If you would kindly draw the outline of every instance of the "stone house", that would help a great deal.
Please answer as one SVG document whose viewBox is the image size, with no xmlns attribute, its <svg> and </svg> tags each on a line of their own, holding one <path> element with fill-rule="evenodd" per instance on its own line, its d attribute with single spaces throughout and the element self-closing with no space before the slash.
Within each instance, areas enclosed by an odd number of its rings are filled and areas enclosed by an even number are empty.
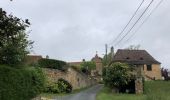
<svg viewBox="0 0 170 100">
<path fill-rule="evenodd" d="M 103 65 L 102 64 L 102 58 L 98 56 L 97 52 L 96 55 L 90 60 L 94 62 L 95 62 L 96 66 L 96 69 L 91 71 L 91 75 L 94 76 L 101 76 L 102 74 Z M 74 66 L 80 66 L 83 61 L 86 61 L 83 59 L 82 61 L 78 62 L 68 62 L 69 65 Z"/>
<path fill-rule="evenodd" d="M 113 62 L 118 62 L 127 63 L 135 66 L 136 71 L 137 69 L 138 76 L 140 72 L 140 74 L 143 78 L 144 77 L 145 80 L 157 80 L 162 79 L 161 74 L 161 63 L 155 59 L 145 50 L 132 50 L 122 49 L 118 49 L 117 53 L 114 55 Z"/>
<path fill-rule="evenodd" d="M 98 74 L 101 75 L 102 75 L 102 71 L 103 67 L 102 62 L 102 58 L 97 55 L 99 54 L 96 54 L 95 57 L 94 57 L 90 60 L 96 63 L 96 69 L 95 69 Z"/>
</svg>

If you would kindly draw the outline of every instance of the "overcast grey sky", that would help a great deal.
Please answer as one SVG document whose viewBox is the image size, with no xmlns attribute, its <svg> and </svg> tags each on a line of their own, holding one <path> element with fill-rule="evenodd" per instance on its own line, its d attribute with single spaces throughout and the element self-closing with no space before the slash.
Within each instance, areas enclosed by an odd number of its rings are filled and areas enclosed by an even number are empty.
<svg viewBox="0 0 170 100">
<path fill-rule="evenodd" d="M 30 34 L 30 39 L 35 41 L 33 50 L 34 50 L 33 54 L 42 55 L 48 55 L 52 58 L 67 61 L 79 61 L 84 58 L 90 60 L 95 54 L 97 50 L 100 57 L 105 53 L 105 49 L 104 45 L 107 43 L 111 44 L 114 39 L 120 32 L 127 23 L 141 2 L 143 0 L 14 0 L 11 3 L 10 0 L 0 0 L 0 7 L 7 11 L 8 14 L 12 13 L 14 15 L 20 18 L 26 19 L 28 18 L 32 24 L 30 28 L 32 31 Z M 164 0 L 157 10 L 152 14 L 148 20 L 132 38 L 127 42 L 125 42 L 133 33 L 137 27 L 120 43 L 121 44 L 114 48 L 125 48 L 131 45 L 135 45 L 140 44 L 142 49 L 146 50 L 156 59 L 161 62 L 164 67 L 170 68 L 170 45 L 169 47 L 170 39 L 170 1 L 168 0 Z M 137 19 L 150 1 L 151 0 L 145 0 L 145 2 L 139 11 L 133 22 L 130 25 L 134 23 L 135 19 Z M 160 0 L 154 0 L 153 4 L 137 26 L 139 26 L 144 19 L 156 5 Z"/>
</svg>

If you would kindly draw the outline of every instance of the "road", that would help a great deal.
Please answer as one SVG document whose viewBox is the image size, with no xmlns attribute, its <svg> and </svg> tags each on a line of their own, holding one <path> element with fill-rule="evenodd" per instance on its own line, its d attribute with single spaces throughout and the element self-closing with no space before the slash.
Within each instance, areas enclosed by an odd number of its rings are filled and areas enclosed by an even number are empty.
<svg viewBox="0 0 170 100">
<path fill-rule="evenodd" d="M 76 94 L 72 94 L 67 96 L 62 97 L 58 97 L 54 100 L 95 100 L 97 92 L 101 91 L 99 90 L 102 89 L 103 85 L 97 85 L 95 86 L 94 86 L 90 88 L 80 92 Z"/>
</svg>

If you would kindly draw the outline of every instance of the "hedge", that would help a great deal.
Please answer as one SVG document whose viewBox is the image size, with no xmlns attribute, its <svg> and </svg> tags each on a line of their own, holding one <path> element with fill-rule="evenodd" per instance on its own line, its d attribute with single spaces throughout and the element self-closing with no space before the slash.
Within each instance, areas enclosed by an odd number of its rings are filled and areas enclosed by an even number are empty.
<svg viewBox="0 0 170 100">
<path fill-rule="evenodd" d="M 66 62 L 58 60 L 50 59 L 41 59 L 38 61 L 38 65 L 41 67 L 46 68 L 51 68 L 61 70 L 65 70 Z"/>
<path fill-rule="evenodd" d="M 22 69 L 15 69 L 11 67 L 5 66 L 0 65 L 0 100 L 30 100 L 39 94 L 44 90 L 44 83 L 45 79 L 42 70 L 38 68 Z"/>
</svg>

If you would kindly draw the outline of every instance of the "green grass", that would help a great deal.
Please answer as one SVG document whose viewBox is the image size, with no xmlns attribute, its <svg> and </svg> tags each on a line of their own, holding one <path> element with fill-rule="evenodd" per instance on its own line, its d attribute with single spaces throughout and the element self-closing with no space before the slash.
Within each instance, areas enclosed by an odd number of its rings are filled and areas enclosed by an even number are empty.
<svg viewBox="0 0 170 100">
<path fill-rule="evenodd" d="M 97 100 L 144 100 L 145 96 L 146 95 L 142 95 L 128 94 L 121 94 L 111 93 L 111 90 L 109 88 L 105 87 L 97 94 Z"/>
<path fill-rule="evenodd" d="M 97 94 L 97 100 L 170 100 L 170 82 L 164 81 L 147 81 L 149 82 L 145 82 L 144 88 L 145 92 L 143 95 L 129 94 L 119 94 L 111 93 L 111 90 L 105 87 Z"/>
<path fill-rule="evenodd" d="M 150 82 L 145 82 L 145 88 L 146 100 L 170 100 L 170 81 L 148 81 Z"/>
</svg>

